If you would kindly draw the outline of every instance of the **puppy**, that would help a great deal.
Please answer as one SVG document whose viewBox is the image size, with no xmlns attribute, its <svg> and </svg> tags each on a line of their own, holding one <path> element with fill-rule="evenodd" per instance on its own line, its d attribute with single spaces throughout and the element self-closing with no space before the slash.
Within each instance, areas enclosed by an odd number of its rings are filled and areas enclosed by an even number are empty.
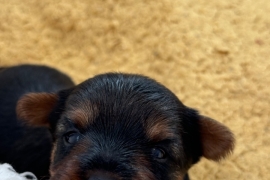
<svg viewBox="0 0 270 180">
<path fill-rule="evenodd" d="M 152 79 L 139 75 L 115 73 L 108 73 L 93 77 L 76 86 L 56 88 L 56 92 L 45 89 L 41 92 L 34 89 L 40 86 L 52 87 L 59 86 L 52 78 L 48 85 L 43 85 L 42 78 L 33 77 L 27 85 L 31 90 L 21 88 L 20 98 L 16 108 L 18 119 L 24 121 L 35 129 L 41 127 L 49 129 L 52 135 L 53 146 L 50 161 L 50 180 L 179 180 L 188 179 L 188 171 L 191 166 L 199 161 L 201 157 L 216 161 L 220 160 L 232 151 L 234 146 L 234 137 L 229 129 L 215 120 L 201 115 L 195 110 L 184 106 L 173 93 L 165 87 Z M 67 86 L 72 85 L 64 80 L 60 84 Z M 43 137 L 39 140 L 31 143 L 43 143 Z M 36 155 L 43 154 L 39 151 L 34 151 Z M 17 79 L 22 79 L 18 74 Z M 34 132 L 31 136 L 37 136 Z"/>
<path fill-rule="evenodd" d="M 48 128 L 42 127 L 34 127 L 26 126 L 18 120 L 17 122 L 16 111 L 16 103 L 21 96 L 27 93 L 33 92 L 37 93 L 39 92 L 56 93 L 63 89 L 67 89 L 74 86 L 74 85 L 70 78 L 57 70 L 48 67 L 29 65 L 20 65 L 22 66 L 8 67 L 4 67 L 0 68 L 0 163 L 8 163 L 12 165 L 16 171 L 22 173 L 26 171 L 31 171 L 39 178 L 46 176 L 48 177 L 49 173 L 50 155 L 52 147 L 52 137 Z"/>
</svg>

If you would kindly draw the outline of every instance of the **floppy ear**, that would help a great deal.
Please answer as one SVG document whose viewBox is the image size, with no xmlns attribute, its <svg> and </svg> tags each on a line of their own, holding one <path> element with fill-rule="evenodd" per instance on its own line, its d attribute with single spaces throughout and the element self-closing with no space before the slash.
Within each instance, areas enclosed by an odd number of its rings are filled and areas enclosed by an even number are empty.
<svg viewBox="0 0 270 180">
<path fill-rule="evenodd" d="M 234 136 L 230 130 L 225 126 L 218 122 L 210 118 L 204 116 L 200 116 L 199 124 L 200 128 L 200 134 L 202 145 L 202 152 L 204 157 L 211 160 L 218 161 L 227 156 L 234 148 L 234 143 L 235 141 Z"/>
<path fill-rule="evenodd" d="M 57 94 L 49 93 L 29 93 L 21 97 L 17 103 L 16 111 L 17 113 L 18 119 L 25 121 L 28 124 L 35 126 L 44 126 L 48 127 L 50 126 L 49 117 L 51 113 L 57 104 L 58 100 L 58 96 Z"/>
</svg>

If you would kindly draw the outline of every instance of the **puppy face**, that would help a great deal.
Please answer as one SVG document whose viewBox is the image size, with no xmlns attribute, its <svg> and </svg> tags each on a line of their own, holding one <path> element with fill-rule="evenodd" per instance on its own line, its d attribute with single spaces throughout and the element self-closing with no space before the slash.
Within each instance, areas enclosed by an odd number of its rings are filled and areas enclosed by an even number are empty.
<svg viewBox="0 0 270 180">
<path fill-rule="evenodd" d="M 233 136 L 229 129 L 217 122 L 206 117 L 200 116 L 196 111 L 185 106 L 166 88 L 153 80 L 139 75 L 117 74 L 103 74 L 90 79 L 71 89 L 62 91 L 57 94 L 33 93 L 26 95 L 18 102 L 17 109 L 19 118 L 33 125 L 39 125 L 48 126 L 51 130 L 55 140 L 52 154 L 50 171 L 52 180 L 124 180 L 178 180 L 183 179 L 189 168 L 203 156 L 209 159 L 217 161 L 225 157 L 233 148 Z"/>
</svg>

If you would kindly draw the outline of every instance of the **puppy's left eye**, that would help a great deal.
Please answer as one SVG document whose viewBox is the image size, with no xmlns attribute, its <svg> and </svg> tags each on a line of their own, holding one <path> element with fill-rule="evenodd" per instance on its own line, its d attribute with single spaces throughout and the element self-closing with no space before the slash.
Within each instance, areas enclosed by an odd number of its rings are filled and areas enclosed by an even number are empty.
<svg viewBox="0 0 270 180">
<path fill-rule="evenodd" d="M 69 132 L 64 135 L 64 139 L 65 143 L 69 144 L 73 144 L 77 142 L 78 141 L 80 137 L 78 133 L 76 132 Z"/>
<path fill-rule="evenodd" d="M 158 160 L 165 159 L 166 158 L 166 154 L 164 150 L 160 148 L 153 148 L 152 151 L 152 156 L 156 159 L 160 159 Z"/>
</svg>

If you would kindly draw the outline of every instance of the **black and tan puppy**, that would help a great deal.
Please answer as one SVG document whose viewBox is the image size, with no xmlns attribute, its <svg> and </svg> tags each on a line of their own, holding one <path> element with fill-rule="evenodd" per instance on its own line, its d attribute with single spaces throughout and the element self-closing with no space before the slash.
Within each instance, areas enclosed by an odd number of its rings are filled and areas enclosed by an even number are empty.
<svg viewBox="0 0 270 180">
<path fill-rule="evenodd" d="M 201 115 L 196 111 L 183 105 L 174 94 L 165 87 L 153 80 L 143 76 L 117 73 L 109 73 L 93 77 L 78 85 L 69 87 L 73 84 L 64 77 L 60 83 L 53 78 L 44 86 L 42 77 L 22 77 L 18 75 L 9 80 L 15 83 L 19 80 L 22 84 L 21 92 L 15 90 L 21 97 L 17 104 L 17 114 L 19 119 L 35 127 L 45 127 L 51 130 L 53 141 L 50 169 L 51 180 L 177 180 L 188 179 L 187 173 L 190 167 L 197 162 L 203 156 L 211 160 L 218 161 L 224 157 L 233 150 L 234 140 L 233 136 L 229 129 L 216 121 Z M 39 140 L 33 138 L 31 143 L 43 144 L 43 137 Z M 12 89 L 6 86 L 6 90 L 10 94 L 0 98 L 10 98 Z M 29 150 L 37 156 L 45 152 Z M 15 99 L 10 109 L 15 108 Z M 32 71 L 41 67 L 32 67 Z M 56 87 L 56 92 L 49 88 Z M 33 132 L 32 137 L 39 133 Z M 23 146 L 27 152 L 28 146 Z M 27 157 L 23 160 L 27 163 Z M 59 88 L 59 84 L 64 85 Z M 27 85 L 23 85 L 25 81 Z"/>
</svg>

